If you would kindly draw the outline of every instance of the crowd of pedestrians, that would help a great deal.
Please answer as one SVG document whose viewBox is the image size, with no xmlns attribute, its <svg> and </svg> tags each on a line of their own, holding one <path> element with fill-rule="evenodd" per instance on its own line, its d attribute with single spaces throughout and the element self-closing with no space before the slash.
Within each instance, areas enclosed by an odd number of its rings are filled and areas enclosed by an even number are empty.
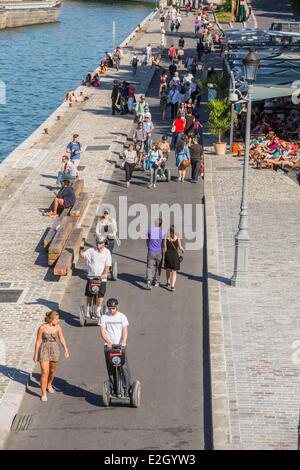
<svg viewBox="0 0 300 470">
<path fill-rule="evenodd" d="M 210 52 L 203 41 L 209 42 L 209 31 L 210 27 L 205 10 L 200 8 L 195 21 L 195 32 L 197 43 L 191 52 L 186 53 L 186 42 L 183 35 L 165 51 L 169 64 L 162 67 L 160 57 L 153 53 L 152 46 L 148 44 L 141 59 L 135 54 L 131 58 L 132 76 L 136 75 L 139 67 L 154 66 L 159 68 L 159 87 L 157 91 L 162 121 L 170 120 L 170 136 L 164 135 L 154 142 L 154 125 L 150 108 L 144 94 L 136 99 L 134 86 L 127 81 L 114 80 L 111 95 L 111 105 L 112 115 L 132 113 L 136 126 L 131 142 L 125 150 L 122 165 L 124 169 L 126 187 L 129 189 L 134 171 L 138 167 L 142 167 L 149 175 L 148 188 L 156 188 L 158 178 L 162 177 L 167 166 L 172 166 L 171 158 L 178 171 L 177 182 L 185 182 L 187 169 L 191 167 L 191 182 L 198 182 L 199 175 L 203 176 L 203 126 L 200 119 L 200 99 L 197 81 L 198 70 L 201 66 L 201 54 Z M 126 348 L 128 333 L 128 318 L 118 310 L 118 299 L 109 299 L 107 303 L 107 312 L 103 312 L 104 300 L 108 276 L 112 266 L 112 254 L 118 231 L 116 221 L 111 217 L 109 209 L 104 209 L 95 229 L 96 246 L 80 250 L 80 256 L 86 261 L 88 278 L 100 277 L 101 286 L 97 300 L 97 316 L 107 353 L 116 341 Z M 159 217 L 153 227 L 149 227 L 147 234 L 147 254 L 146 285 L 148 290 L 160 286 L 161 270 L 165 268 L 166 276 L 164 287 L 171 292 L 175 292 L 177 275 L 184 255 L 184 244 L 173 224 L 165 231 L 163 227 L 163 220 Z M 40 361 L 42 373 L 41 377 L 42 401 L 47 401 L 47 392 L 54 393 L 52 385 L 59 357 L 58 341 L 62 344 L 66 357 L 70 356 L 59 322 L 58 312 L 51 311 L 46 316 L 45 321 L 38 331 L 34 354 L 34 361 Z M 75 197 L 71 182 L 79 177 L 78 169 L 83 149 L 78 134 L 74 134 L 66 148 L 57 177 L 57 185 L 63 185 L 55 196 L 53 210 L 46 214 L 55 217 L 59 210 L 74 205 Z M 100 74 L 107 73 L 108 69 L 115 66 L 118 71 L 121 66 L 122 49 L 118 46 L 112 54 L 106 53 L 96 73 L 87 75 L 83 83 L 86 86 L 100 87 Z M 168 14 L 161 13 L 161 32 L 165 31 L 168 17 L 176 30 L 180 29 L 181 23 L 180 3 L 170 8 Z M 86 309 L 86 318 L 91 318 L 91 297 L 88 280 L 85 291 L 87 300 Z M 127 394 L 129 393 L 131 381 L 127 358 L 125 372 Z M 193 6 L 191 2 L 186 2 L 184 6 L 187 15 Z M 112 372 L 107 361 L 108 373 L 110 377 Z M 108 326 L 115 322 L 115 327 Z"/>
</svg>

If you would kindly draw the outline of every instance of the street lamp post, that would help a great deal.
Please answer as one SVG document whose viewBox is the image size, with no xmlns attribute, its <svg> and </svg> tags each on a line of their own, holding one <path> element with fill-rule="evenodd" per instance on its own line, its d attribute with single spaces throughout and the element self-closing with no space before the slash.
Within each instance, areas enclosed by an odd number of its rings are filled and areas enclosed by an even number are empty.
<svg viewBox="0 0 300 470">
<path fill-rule="evenodd" d="M 246 130 L 245 141 L 245 150 L 243 170 L 243 174 L 242 195 L 238 231 L 235 236 L 235 250 L 234 271 L 231 281 L 231 286 L 247 286 L 249 282 L 248 272 L 249 246 L 250 239 L 248 229 L 248 180 L 249 158 L 250 137 L 251 129 L 251 115 L 253 83 L 255 82 L 256 76 L 260 62 L 260 60 L 253 49 L 249 49 L 249 52 L 243 61 L 245 76 L 248 85 L 246 98 L 247 104 Z"/>
</svg>

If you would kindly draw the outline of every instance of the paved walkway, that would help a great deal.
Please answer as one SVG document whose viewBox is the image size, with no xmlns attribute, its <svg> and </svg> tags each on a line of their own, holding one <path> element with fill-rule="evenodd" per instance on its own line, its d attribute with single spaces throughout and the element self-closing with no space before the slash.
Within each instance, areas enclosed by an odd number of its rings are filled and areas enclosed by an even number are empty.
<svg viewBox="0 0 300 470">
<path fill-rule="evenodd" d="M 122 69 L 119 73 L 115 72 L 102 80 L 101 91 L 83 87 L 79 89 L 89 96 L 89 100 L 83 105 L 75 105 L 71 108 L 64 102 L 52 116 L 9 156 L 0 166 L 0 208 L 3 223 L 0 228 L 1 250 L 0 273 L 0 282 L 9 283 L 10 288 L 22 290 L 22 294 L 17 303 L 0 303 L 0 312 L 2 320 L 0 335 L 0 447 L 16 411 L 32 366 L 33 343 L 38 325 L 49 308 L 56 308 L 64 293 L 68 279 L 55 277 L 52 269 L 47 269 L 47 256 L 43 247 L 43 237 L 51 223 L 51 219 L 42 216 L 38 209 L 49 207 L 53 196 L 50 190 L 53 184 L 66 146 L 74 132 L 79 133 L 81 142 L 85 147 L 104 146 L 102 150 L 88 149 L 84 152 L 81 163 L 82 167 L 81 176 L 85 180 L 86 188 L 92 198 L 82 223 L 86 235 L 88 233 L 98 207 L 107 189 L 114 167 L 114 162 L 132 126 L 132 119 L 128 116 L 111 116 L 110 104 L 111 82 L 114 78 L 131 80 L 132 76 L 130 63 L 132 46 L 143 50 L 150 40 L 155 47 L 160 44 L 159 21 L 156 17 L 151 23 L 146 23 L 146 34 L 140 33 L 128 44 L 127 52 L 122 62 Z M 145 92 L 155 70 L 148 67 L 140 70 L 132 82 L 136 87 L 137 93 Z M 47 127 L 50 133 L 44 136 L 43 131 Z M 61 116 L 60 121 L 56 119 L 57 115 Z"/>
<path fill-rule="evenodd" d="M 119 297 L 121 304 L 121 310 L 128 315 L 130 323 L 129 353 L 131 366 L 135 377 L 142 382 L 142 407 L 138 410 L 116 406 L 108 410 L 99 406 L 102 382 L 106 375 L 101 343 L 97 327 L 80 328 L 78 320 L 79 306 L 83 301 L 84 283 L 84 263 L 78 263 L 60 305 L 63 328 L 70 347 L 70 360 L 61 362 L 55 385 L 59 391 L 46 405 L 37 399 L 39 372 L 37 367 L 34 374 L 34 381 L 28 388 L 20 413 L 32 416 L 32 422 L 27 430 L 12 433 L 7 445 L 9 449 L 63 448 L 68 449 L 192 449 L 204 447 L 203 379 L 209 384 L 206 367 L 202 367 L 203 358 L 202 317 L 202 250 L 187 252 L 179 276 L 176 292 L 172 293 L 162 287 L 149 292 L 145 290 L 145 261 L 146 253 L 145 240 L 124 241 L 114 256 L 118 262 L 119 280 L 115 283 L 108 283 L 108 295 Z M 169 165 L 172 169 L 173 181 L 169 183 L 159 183 L 156 190 L 146 189 L 147 177 L 144 172 L 135 172 L 132 184 L 128 192 L 124 187 L 124 174 L 118 169 L 114 174 L 108 173 L 109 167 L 103 177 L 108 181 L 104 201 L 118 206 L 118 197 L 128 195 L 128 205 L 139 201 L 150 208 L 150 204 L 202 204 L 202 182 L 197 185 L 177 183 L 173 154 Z M 170 122 L 160 122 L 158 93 L 159 71 L 150 84 L 148 98 L 156 128 L 155 139 L 160 139 L 163 133 L 170 133 Z M 124 124 L 124 117 L 112 119 L 107 111 L 108 126 Z M 183 19 L 182 32 L 191 30 L 193 16 Z M 188 34 L 187 47 L 195 47 L 195 39 Z M 88 242 L 93 243 L 95 221 L 93 216 L 93 227 L 88 237 Z M 167 38 L 168 46 L 175 40 L 177 45 L 179 34 Z M 154 44 L 150 34 L 146 40 Z M 163 271 L 161 282 L 165 282 Z"/>
<path fill-rule="evenodd" d="M 218 448 L 247 449 L 297 449 L 299 414 L 299 372 L 300 364 L 299 353 L 300 337 L 299 333 L 300 271 L 298 260 L 300 255 L 300 231 L 298 222 L 300 197 L 300 188 L 286 176 L 266 170 L 249 169 L 249 214 L 250 252 L 249 266 L 250 284 L 248 288 L 235 288 L 227 285 L 233 273 L 234 257 L 234 236 L 238 227 L 242 178 L 242 161 L 232 157 L 217 157 L 207 154 L 206 161 L 205 193 L 208 237 L 208 262 L 210 290 L 210 311 L 211 343 L 213 407 L 216 399 L 220 408 L 214 408 L 215 437 L 218 443 Z M 260 27 L 276 19 L 285 19 L 284 5 L 273 2 L 253 1 L 260 8 L 259 19 Z M 226 416 L 226 405 L 230 411 Z"/>
</svg>

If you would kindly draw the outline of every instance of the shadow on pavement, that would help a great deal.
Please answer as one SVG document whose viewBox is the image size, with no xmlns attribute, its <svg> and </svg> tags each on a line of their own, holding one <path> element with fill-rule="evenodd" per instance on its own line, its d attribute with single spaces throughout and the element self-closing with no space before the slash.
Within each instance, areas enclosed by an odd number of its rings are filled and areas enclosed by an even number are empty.
<svg viewBox="0 0 300 470">
<path fill-rule="evenodd" d="M 147 264 L 146 261 L 145 261 L 138 259 L 134 258 L 118 253 L 114 253 L 114 256 L 116 256 L 128 259 L 134 261 L 141 263 L 146 265 Z M 117 276 L 120 277 L 120 276 L 121 275 Z"/>
<path fill-rule="evenodd" d="M 89 391 L 76 385 L 70 384 L 67 380 L 56 377 L 53 383 L 53 387 L 58 393 L 60 392 L 68 396 L 80 398 L 84 398 L 90 404 L 95 406 L 99 406 L 101 404 L 100 395 Z M 31 375 L 38 383 L 40 380 L 40 373 L 35 373 Z M 33 386 L 37 387 L 36 383 L 32 382 Z M 34 392 L 29 391 L 31 395 Z M 99 390 L 101 386 L 99 382 Z"/>
<path fill-rule="evenodd" d="M 29 373 L 19 369 L 0 364 L 0 373 L 12 380 L 16 382 L 19 382 L 20 384 L 27 385 L 30 376 Z"/>
<path fill-rule="evenodd" d="M 102 178 L 98 178 L 98 182 L 99 181 L 112 185 L 118 186 L 122 186 L 122 187 L 124 186 L 122 182 L 115 181 Z"/>
<path fill-rule="evenodd" d="M 219 281 L 220 282 L 227 285 L 230 285 L 230 279 L 225 277 L 221 276 L 208 272 L 207 274 L 208 278 Z"/>
<path fill-rule="evenodd" d="M 138 276 L 136 275 L 132 275 L 127 273 L 123 273 L 118 275 L 118 279 L 122 280 L 125 282 L 129 283 L 142 290 L 147 290 L 145 286 L 146 286 L 145 281 L 145 277 Z"/>
</svg>

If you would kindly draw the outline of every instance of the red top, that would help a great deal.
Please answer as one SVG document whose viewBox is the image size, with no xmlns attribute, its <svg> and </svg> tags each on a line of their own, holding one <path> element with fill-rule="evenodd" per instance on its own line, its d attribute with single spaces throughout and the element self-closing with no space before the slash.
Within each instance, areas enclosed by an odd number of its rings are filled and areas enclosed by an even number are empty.
<svg viewBox="0 0 300 470">
<path fill-rule="evenodd" d="M 176 51 L 175 47 L 170 47 L 169 50 L 169 56 L 173 57 L 176 56 Z"/>
<path fill-rule="evenodd" d="M 132 98 L 133 96 L 134 98 L 135 90 L 133 86 L 128 86 L 127 91 L 128 89 L 128 97 Z"/>
<path fill-rule="evenodd" d="M 185 120 L 182 118 L 176 118 L 175 121 L 175 131 L 176 133 L 180 133 L 184 132 L 185 124 Z"/>
</svg>

